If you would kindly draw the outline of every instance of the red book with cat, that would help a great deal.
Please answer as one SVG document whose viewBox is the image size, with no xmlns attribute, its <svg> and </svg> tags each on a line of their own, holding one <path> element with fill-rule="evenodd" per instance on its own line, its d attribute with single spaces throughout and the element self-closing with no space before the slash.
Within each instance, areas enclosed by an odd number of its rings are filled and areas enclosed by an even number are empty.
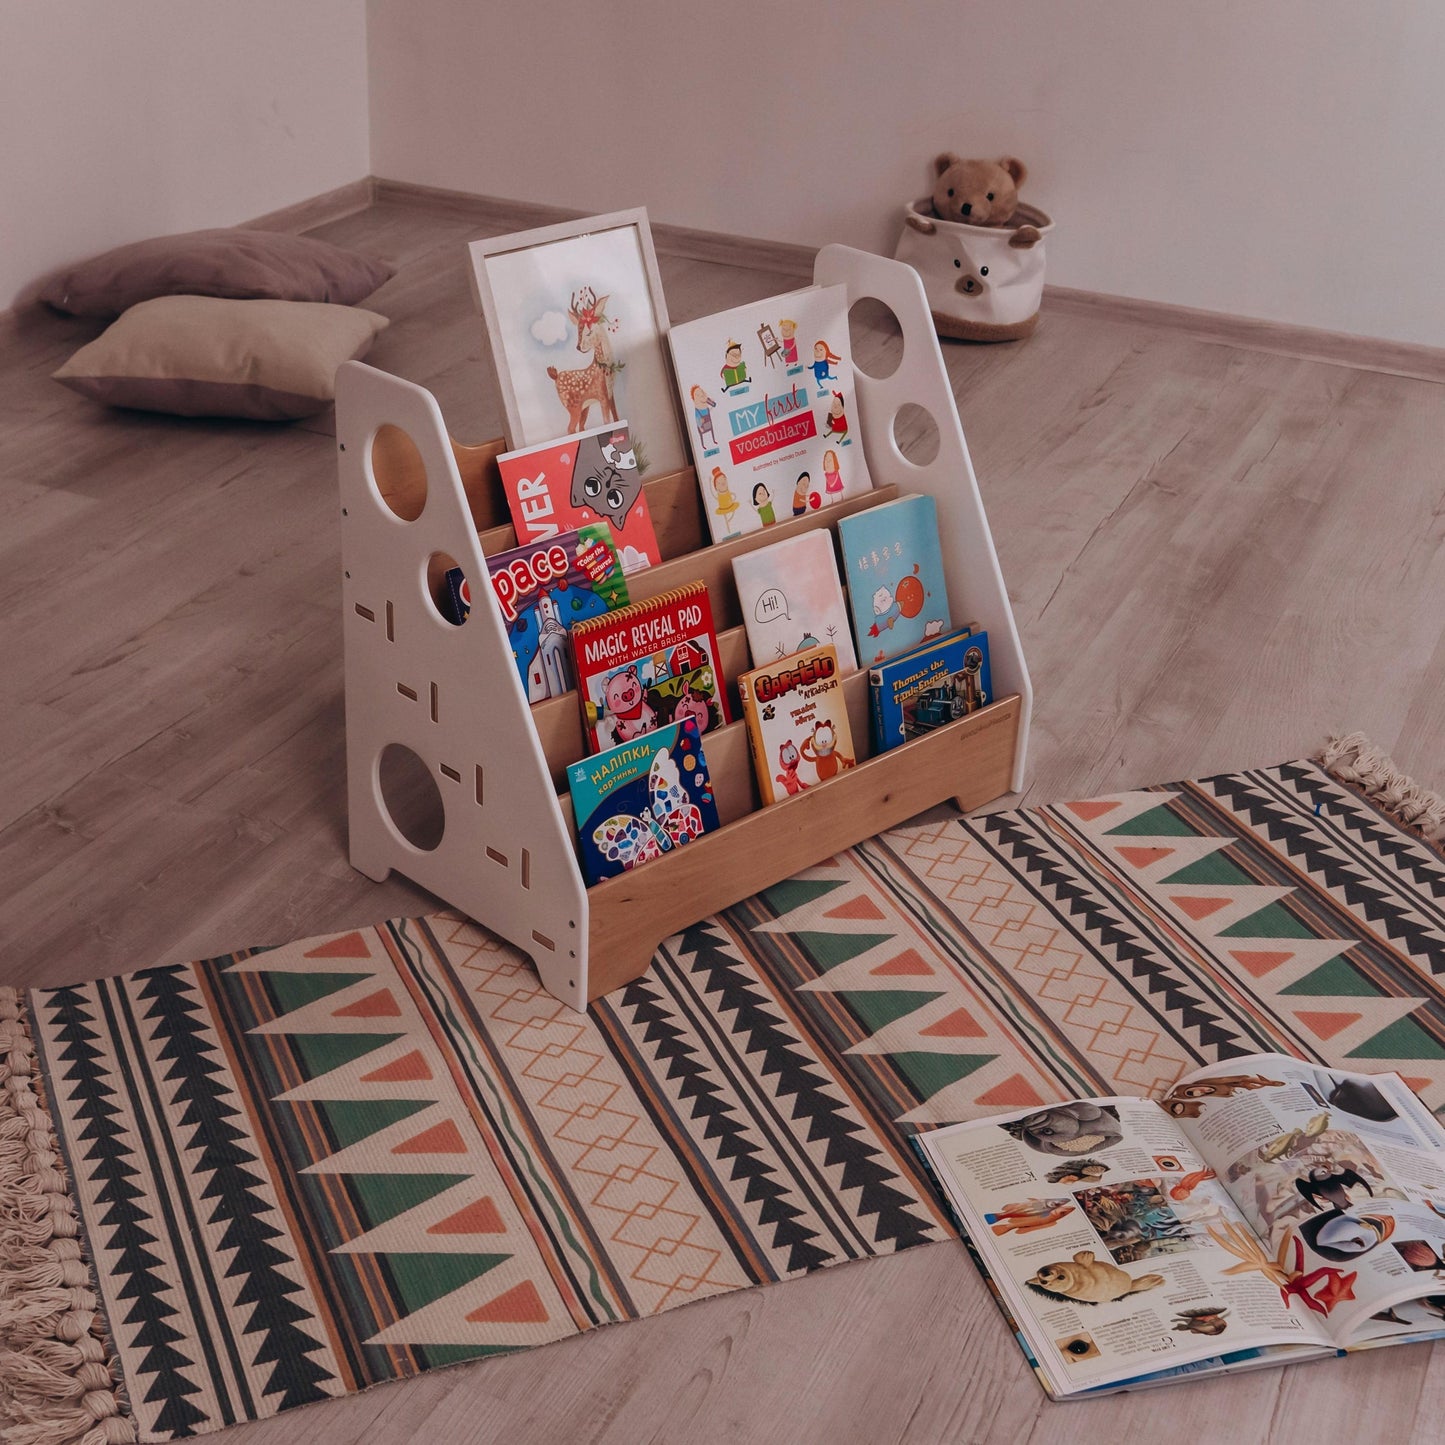
<svg viewBox="0 0 1445 1445">
<path fill-rule="evenodd" d="M 703 734 L 731 721 L 706 584 L 698 581 L 603 615 L 575 623 L 570 631 L 577 685 L 591 752 L 596 752 L 691 716 Z"/>
</svg>

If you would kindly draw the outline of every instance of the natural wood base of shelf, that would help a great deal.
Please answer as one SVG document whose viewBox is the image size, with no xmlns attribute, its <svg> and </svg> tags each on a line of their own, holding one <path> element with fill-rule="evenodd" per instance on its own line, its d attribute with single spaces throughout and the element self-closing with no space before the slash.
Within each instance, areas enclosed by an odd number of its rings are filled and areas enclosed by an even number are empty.
<svg viewBox="0 0 1445 1445">
<path fill-rule="evenodd" d="M 963 809 L 975 808 L 1009 791 L 1021 713 L 1021 699 L 1013 694 L 968 717 L 867 761 L 791 799 L 750 813 L 664 857 L 590 888 L 588 1003 L 645 974 L 659 944 L 673 934 L 778 882 L 780 859 L 787 858 L 792 872 L 815 864 L 951 798 Z"/>
</svg>

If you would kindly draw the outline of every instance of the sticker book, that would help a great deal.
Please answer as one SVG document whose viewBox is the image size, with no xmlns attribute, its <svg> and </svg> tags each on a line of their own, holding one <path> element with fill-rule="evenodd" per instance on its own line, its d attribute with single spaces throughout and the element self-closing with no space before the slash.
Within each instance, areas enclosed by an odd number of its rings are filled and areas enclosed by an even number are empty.
<svg viewBox="0 0 1445 1445">
<path fill-rule="evenodd" d="M 738 682 L 760 794 L 765 805 L 797 795 L 854 767 L 856 760 L 841 682 L 842 672 L 835 647 L 821 646 L 743 674 Z"/>
<path fill-rule="evenodd" d="M 881 752 L 976 711 L 994 700 L 989 662 L 987 633 L 963 628 L 869 670 L 870 710 L 876 751 Z"/>
<path fill-rule="evenodd" d="M 851 419 L 856 411 L 850 351 L 846 287 L 814 287 L 737 308 L 671 328 L 670 341 L 700 487 L 713 541 L 754 532 L 871 489 L 872 483 Z"/>
<path fill-rule="evenodd" d="M 599 521 L 544 541 L 528 544 L 486 558 L 492 589 L 529 702 L 563 695 L 575 686 L 568 635 L 575 622 L 605 614 L 628 604 L 627 583 L 608 523 Z M 470 603 L 465 580 L 450 596 L 466 606 Z"/>
<path fill-rule="evenodd" d="M 839 668 L 845 673 L 854 671 L 857 665 L 830 531 L 818 528 L 735 557 L 732 565 L 753 662 L 760 666 L 819 645 L 830 644 L 837 649 Z"/>
<path fill-rule="evenodd" d="M 860 666 L 870 666 L 910 650 L 948 631 L 951 625 L 934 499 L 915 493 L 838 520 L 838 533 Z"/>
<path fill-rule="evenodd" d="M 584 725 L 592 752 L 633 739 L 686 717 L 694 718 L 701 734 L 731 721 L 724 680 L 718 661 L 717 643 L 706 585 L 699 581 L 575 625 L 570 636 Z"/>
<path fill-rule="evenodd" d="M 590 885 L 668 852 L 718 827 L 718 815 L 696 720 L 685 716 L 679 722 L 614 746 L 568 767 L 568 775 L 583 868 Z"/>
<path fill-rule="evenodd" d="M 557 535 L 600 520 L 610 523 L 624 572 L 630 574 L 662 560 L 627 422 L 620 421 L 541 445 L 503 453 L 497 460 L 519 546 L 551 539 Z"/>
</svg>

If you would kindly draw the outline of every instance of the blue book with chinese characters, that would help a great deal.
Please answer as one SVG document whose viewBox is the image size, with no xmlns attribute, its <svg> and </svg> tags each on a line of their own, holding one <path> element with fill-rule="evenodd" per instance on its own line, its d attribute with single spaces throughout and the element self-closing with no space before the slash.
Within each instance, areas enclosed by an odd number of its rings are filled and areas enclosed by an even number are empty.
<svg viewBox="0 0 1445 1445">
<path fill-rule="evenodd" d="M 718 814 L 696 719 L 690 715 L 678 722 L 619 743 L 569 766 L 568 777 L 584 872 L 590 885 L 673 850 L 718 827 Z"/>
<path fill-rule="evenodd" d="M 989 660 L 987 633 L 965 627 L 869 669 L 870 708 L 876 752 L 881 752 L 975 712 L 994 700 Z"/>
<path fill-rule="evenodd" d="M 949 631 L 951 624 L 934 499 L 925 495 L 911 495 L 841 518 L 837 525 L 846 578 L 859 667 L 868 667 L 909 651 Z"/>
</svg>

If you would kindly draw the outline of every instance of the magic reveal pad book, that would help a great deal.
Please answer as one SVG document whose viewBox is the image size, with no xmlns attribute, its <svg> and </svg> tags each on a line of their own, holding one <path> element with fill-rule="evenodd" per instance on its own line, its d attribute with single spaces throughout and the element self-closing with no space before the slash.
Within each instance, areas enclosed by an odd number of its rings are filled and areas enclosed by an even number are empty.
<svg viewBox="0 0 1445 1445">
<path fill-rule="evenodd" d="M 707 589 L 700 581 L 575 625 L 572 632 L 573 657 L 584 724 L 592 752 L 633 739 L 685 717 L 693 717 L 702 733 L 731 721 Z"/>
<path fill-rule="evenodd" d="M 824 645 L 745 673 L 737 682 L 748 730 L 753 761 L 763 804 L 771 804 L 802 793 L 854 767 L 856 759 L 841 682 L 842 673 L 835 648 Z"/>
<path fill-rule="evenodd" d="M 702 497 L 713 541 L 754 532 L 871 489 L 872 484 L 856 431 L 856 409 L 845 286 L 808 288 L 672 327 L 669 336 Z"/>
<path fill-rule="evenodd" d="M 819 645 L 832 645 L 837 651 L 839 668 L 848 673 L 857 667 L 830 531 L 821 527 L 735 557 L 732 566 L 753 663 L 760 666 Z"/>
<path fill-rule="evenodd" d="M 1047 1392 L 1060 1400 L 1445 1334 L 1445 1129 L 1397 1074 L 1354 1075 L 1280 1054 L 1229 1059 L 1186 1074 L 1159 1100 L 1124 1097 L 1080 1099 L 932 1130 L 914 1139 Z"/>
<path fill-rule="evenodd" d="M 584 871 L 590 884 L 625 871 L 683 845 L 718 827 L 718 815 L 696 720 L 688 716 L 677 723 L 607 749 L 568 767 L 569 784 Z"/>
<path fill-rule="evenodd" d="M 903 653 L 950 630 L 950 618 L 934 498 L 916 493 L 839 519 L 838 531 L 859 664 L 866 667 Z"/>
<path fill-rule="evenodd" d="M 559 534 L 600 520 L 610 523 L 624 571 L 629 574 L 660 562 L 661 556 L 627 423 L 623 421 L 501 455 L 497 462 L 519 545 L 549 540 Z"/>
</svg>

